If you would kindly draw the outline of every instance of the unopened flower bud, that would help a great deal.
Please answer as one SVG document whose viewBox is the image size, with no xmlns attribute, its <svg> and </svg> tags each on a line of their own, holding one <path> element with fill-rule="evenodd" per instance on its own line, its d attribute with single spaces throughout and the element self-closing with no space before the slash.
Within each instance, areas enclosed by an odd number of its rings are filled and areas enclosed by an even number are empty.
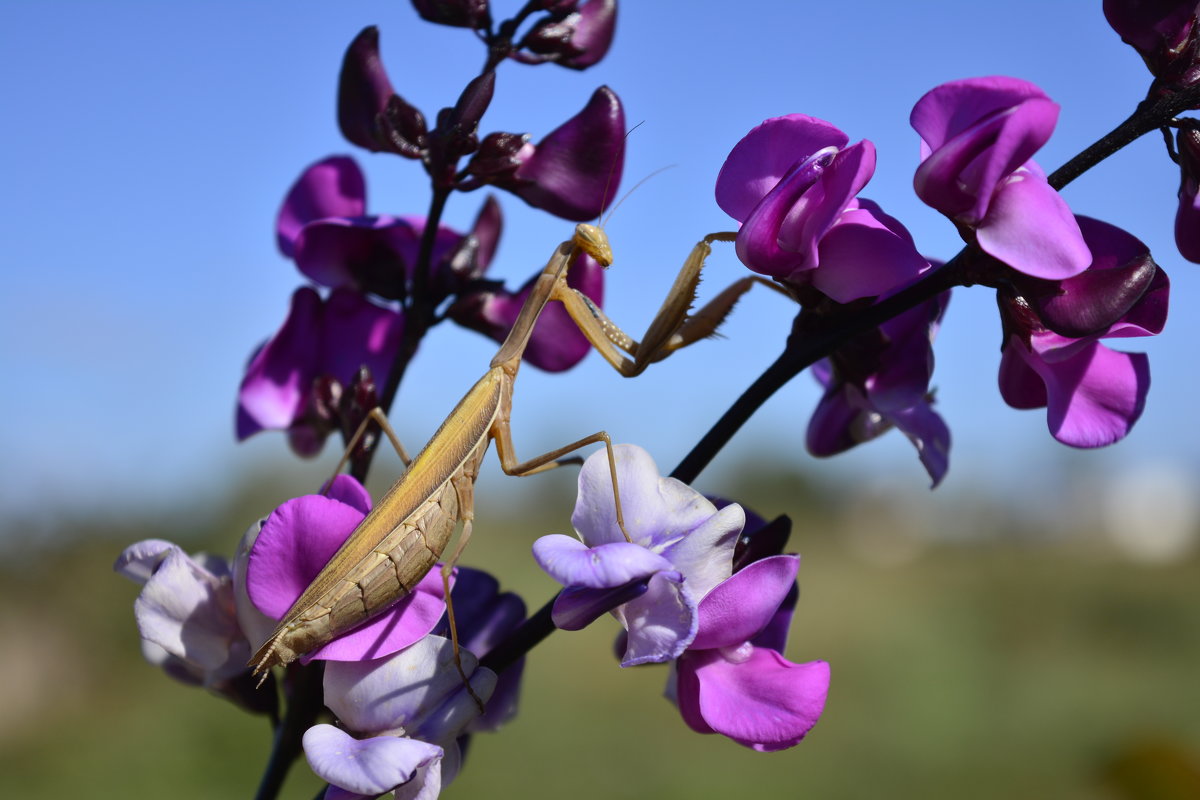
<svg viewBox="0 0 1200 800">
<path fill-rule="evenodd" d="M 374 152 L 389 151 L 411 158 L 420 158 L 425 144 L 426 127 L 423 115 L 396 94 L 388 78 L 379 54 L 379 33 L 377 27 L 369 26 L 359 33 L 346 51 L 339 80 L 338 99 L 338 122 L 343 135 L 351 142 Z"/>
<path fill-rule="evenodd" d="M 524 63 L 534 64 L 549 61 L 569 68 L 581 70 L 594 65 L 606 55 L 611 45 L 615 29 L 617 5 L 615 0 L 584 0 L 582 4 L 571 2 L 547 3 L 551 16 L 545 21 L 535 26 L 522 40 L 513 58 Z"/>
<path fill-rule="evenodd" d="M 1200 4 L 1183 0 L 1104 0 L 1103 8 L 1106 19 L 1124 41 L 1138 51 L 1158 84 L 1174 88 L 1193 86 L 1200 78 L 1200 66 L 1197 55 L 1200 47 L 1197 13 Z"/>
<path fill-rule="evenodd" d="M 437 24 L 478 29 L 487 29 L 491 23 L 488 0 L 413 0 L 413 7 L 423 19 Z"/>
</svg>

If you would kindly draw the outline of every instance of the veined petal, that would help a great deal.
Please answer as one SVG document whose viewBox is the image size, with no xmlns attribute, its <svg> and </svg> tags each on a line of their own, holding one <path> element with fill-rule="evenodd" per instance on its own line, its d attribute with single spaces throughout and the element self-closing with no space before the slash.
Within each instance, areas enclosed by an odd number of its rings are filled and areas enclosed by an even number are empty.
<svg viewBox="0 0 1200 800">
<path fill-rule="evenodd" d="M 704 733 L 717 732 L 755 750 L 770 751 L 788 748 L 798 743 L 817 722 L 825 706 L 829 683 L 829 666 L 823 660 L 794 665 L 775 651 L 765 648 L 754 648 L 737 660 L 727 660 L 720 650 L 689 651 L 678 663 L 678 704 L 685 722 L 696 731 Z"/>
<path fill-rule="evenodd" d="M 977 228 L 977 238 L 984 251 L 1019 271 L 1035 277 L 1053 280 L 1068 278 L 1084 271 L 1092 261 L 1091 253 L 1068 206 L 1043 178 L 1025 170 L 1019 170 L 1001 183 L 993 198 L 987 215 Z"/>
<path fill-rule="evenodd" d="M 310 766 L 321 779 L 347 790 L 371 797 L 387 792 L 412 779 L 420 767 L 429 765 L 443 756 L 442 748 L 421 741 L 393 736 L 383 736 L 359 740 L 332 725 L 319 724 L 306 731 L 303 738 L 304 751 Z"/>
<path fill-rule="evenodd" d="M 691 643 L 697 630 L 696 600 L 689 592 L 679 573 L 662 572 L 653 577 L 645 594 L 619 608 L 615 612 L 628 632 L 626 648 L 620 664 L 625 667 L 648 663 L 664 663 L 678 658 Z"/>
</svg>

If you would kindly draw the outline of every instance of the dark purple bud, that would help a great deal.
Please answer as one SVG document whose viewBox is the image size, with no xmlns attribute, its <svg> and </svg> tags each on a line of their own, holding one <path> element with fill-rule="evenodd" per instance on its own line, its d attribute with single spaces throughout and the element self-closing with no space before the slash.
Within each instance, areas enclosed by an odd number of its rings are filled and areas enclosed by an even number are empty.
<svg viewBox="0 0 1200 800">
<path fill-rule="evenodd" d="M 478 150 L 472 158 L 467 167 L 469 172 L 486 182 L 499 181 L 514 173 L 521 165 L 524 158 L 532 155 L 534 148 L 528 144 L 529 135 L 498 132 L 489 134 L 483 139 Z"/>
<path fill-rule="evenodd" d="M 341 397 L 340 414 L 344 439 L 348 442 L 373 409 L 379 406 L 378 393 L 374 377 L 370 369 L 364 365 L 359 368 L 349 388 Z M 378 427 L 373 425 L 360 440 L 351 456 L 351 461 L 356 462 L 366 456 L 378 440 Z"/>
<path fill-rule="evenodd" d="M 611 45 L 615 30 L 617 6 L 616 0 L 585 0 L 577 9 L 575 3 L 553 3 L 557 10 L 549 19 L 535 26 L 522 40 L 512 58 L 520 61 L 533 64 L 551 61 L 565 67 L 582 70 L 595 64 L 606 55 Z"/>
<path fill-rule="evenodd" d="M 438 24 L 476 29 L 487 29 L 491 23 L 488 0 L 413 0 L 413 5 L 418 14 L 425 20 Z"/>
<path fill-rule="evenodd" d="M 495 185 L 514 193 L 530 205 L 571 221 L 581 222 L 596 218 L 611 201 L 619 184 L 623 166 L 625 142 L 625 123 L 623 109 L 617 95 L 608 87 L 599 87 L 583 110 L 547 136 L 522 158 L 522 164 L 511 176 L 494 180 Z"/>
<path fill-rule="evenodd" d="M 338 101 L 338 122 L 343 135 L 351 142 L 372 151 L 394 152 L 410 158 L 421 157 L 426 129 L 423 115 L 396 94 L 388 78 L 379 55 L 379 33 L 377 27 L 369 26 L 357 36 L 346 51 L 339 80 Z"/>
<path fill-rule="evenodd" d="M 405 101 L 399 95 L 393 94 L 389 99 L 383 113 L 377 117 L 376 130 L 381 141 L 387 143 L 383 149 L 390 150 L 404 157 L 415 159 L 421 158 L 427 145 L 427 128 L 423 114 Z"/>
<path fill-rule="evenodd" d="M 337 425 L 340 415 L 340 408 L 344 394 L 343 386 L 337 379 L 329 375 L 321 375 L 314 380 L 309 403 L 309 415 L 327 426 L 331 429 Z"/>
<path fill-rule="evenodd" d="M 495 72 L 489 70 L 471 81 L 463 91 L 454 109 L 454 123 L 464 128 L 469 128 L 473 131 L 477 129 L 478 124 L 490 104 L 494 93 L 495 81 Z"/>
<path fill-rule="evenodd" d="M 1104 0 L 1103 8 L 1106 19 L 1123 40 L 1139 52 L 1151 72 L 1161 83 L 1177 87 L 1190 86 L 1200 79 L 1200 71 L 1197 67 L 1197 14 L 1200 3 L 1177 0 Z"/>
<path fill-rule="evenodd" d="M 1127 314 L 1142 297 L 1154 278 L 1158 268 L 1148 252 L 1133 258 L 1121 267 L 1110 269 L 1090 269 L 1076 276 L 1059 282 L 1031 281 L 1030 291 L 1023 292 L 1030 306 L 1047 329 L 1066 337 L 1079 338 L 1098 333 L 1110 327 Z"/>
<path fill-rule="evenodd" d="M 444 108 L 439 112 L 435 131 L 431 134 L 430 151 L 430 172 L 436 183 L 448 186 L 453 184 L 458 161 L 461 157 L 477 151 L 479 144 L 477 130 L 479 121 L 492 99 L 495 82 L 495 71 L 489 71 L 470 81 L 453 108 Z"/>
</svg>

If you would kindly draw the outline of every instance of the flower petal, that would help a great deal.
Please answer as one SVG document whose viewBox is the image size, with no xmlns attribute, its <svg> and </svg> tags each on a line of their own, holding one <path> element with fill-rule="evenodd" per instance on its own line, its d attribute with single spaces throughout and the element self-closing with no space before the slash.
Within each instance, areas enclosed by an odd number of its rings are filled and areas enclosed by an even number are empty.
<svg viewBox="0 0 1200 800">
<path fill-rule="evenodd" d="M 305 170 L 290 189 L 279 212 L 276 225 L 277 243 L 281 252 L 289 258 L 293 256 L 295 242 L 304 226 L 314 221 L 330 217 L 357 217 L 364 214 L 366 205 L 365 180 L 356 162 L 348 156 L 332 156 L 312 165 Z"/>
<path fill-rule="evenodd" d="M 654 553 L 640 545 L 623 541 L 609 543 L 590 548 L 572 537 L 556 534 L 538 538 L 533 547 L 534 560 L 555 580 L 566 587 L 583 587 L 597 589 L 607 589 L 622 586 L 632 581 L 644 580 L 659 572 L 673 570 L 673 564 L 661 555 Z"/>
<path fill-rule="evenodd" d="M 988 213 L 977 228 L 977 238 L 984 251 L 1017 270 L 1031 276 L 1053 280 L 1068 278 L 1084 271 L 1091 262 L 1092 258 L 1078 225 L 1068 206 L 1041 176 L 1026 170 L 1019 170 L 1001 183 L 992 199 Z"/>
<path fill-rule="evenodd" d="M 696 650 L 738 646 L 754 637 L 764 629 L 771 620 L 794 584 L 800 563 L 799 556 L 781 555 L 754 562 L 724 581 L 702 598 L 698 606 L 699 630 L 689 649 Z"/>
<path fill-rule="evenodd" d="M 628 632 L 626 647 L 620 663 L 624 668 L 646 663 L 663 663 L 679 657 L 692 641 L 697 630 L 696 600 L 677 572 L 661 572 L 652 577 L 647 591 L 640 597 L 617 609 L 616 614 Z"/>
<path fill-rule="evenodd" d="M 738 221 L 744 222 L 763 198 L 774 189 L 796 164 L 827 147 L 843 148 L 848 142 L 847 135 L 826 121 L 800 114 L 794 114 L 766 120 L 748 133 L 732 150 L 723 164 L 716 183 L 716 200 L 721 209 Z"/>
<path fill-rule="evenodd" d="M 829 666 L 823 660 L 794 665 L 775 651 L 765 648 L 755 648 L 735 661 L 727 660 L 719 650 L 688 651 L 678 663 L 678 704 L 685 722 L 697 732 L 717 732 L 755 750 L 772 751 L 788 748 L 798 743 L 817 722 L 825 706 L 829 683 Z"/>
<path fill-rule="evenodd" d="M 819 268 L 812 273 L 812 285 L 837 302 L 846 303 L 861 298 L 881 295 L 911 282 L 929 267 L 929 262 L 918 253 L 909 238 L 894 231 L 869 208 L 862 207 L 844 212 L 821 239 L 818 246 Z"/>
<path fill-rule="evenodd" d="M 306 731 L 303 738 L 304 751 L 310 766 L 321 779 L 347 790 L 369 796 L 385 793 L 411 780 L 420 767 L 429 765 L 442 757 L 442 748 L 422 741 L 392 736 L 384 736 L 358 740 L 332 725 L 319 724 Z"/>
</svg>

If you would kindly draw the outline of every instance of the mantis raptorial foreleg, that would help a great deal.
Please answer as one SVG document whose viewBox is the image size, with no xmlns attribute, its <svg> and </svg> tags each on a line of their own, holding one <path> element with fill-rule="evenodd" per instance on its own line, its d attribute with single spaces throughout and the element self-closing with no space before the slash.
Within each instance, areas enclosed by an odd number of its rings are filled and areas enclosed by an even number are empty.
<svg viewBox="0 0 1200 800">
<path fill-rule="evenodd" d="M 554 294 L 595 349 L 625 377 L 637 376 L 652 363 L 662 360 L 676 350 L 713 335 L 737 302 L 754 284 L 759 283 L 786 294 L 779 286 L 759 276 L 747 276 L 736 281 L 694 313 L 689 315 L 706 259 L 711 253 L 711 244 L 716 241 L 734 241 L 737 234 L 727 232 L 709 234 L 696 244 L 686 259 L 665 299 L 640 342 L 627 334 L 584 294 L 574 289 L 566 288 Z"/>
</svg>

